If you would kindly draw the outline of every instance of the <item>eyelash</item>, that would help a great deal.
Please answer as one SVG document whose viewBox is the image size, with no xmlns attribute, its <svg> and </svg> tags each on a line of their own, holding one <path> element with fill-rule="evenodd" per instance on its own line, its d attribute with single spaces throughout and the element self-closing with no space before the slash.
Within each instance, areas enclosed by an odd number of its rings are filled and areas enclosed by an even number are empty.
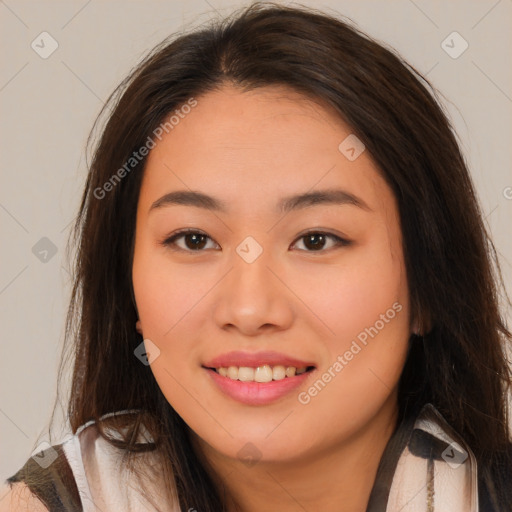
<svg viewBox="0 0 512 512">
<path fill-rule="evenodd" d="M 205 235 L 209 240 L 214 240 L 202 231 L 191 229 L 183 229 L 164 239 L 160 244 L 163 246 L 172 250 L 193 253 L 205 252 L 205 249 L 195 250 L 185 249 L 176 246 L 175 241 L 180 238 L 188 234 Z M 330 250 L 351 245 L 352 241 L 340 237 L 332 233 L 312 230 L 299 236 L 292 245 L 296 243 L 300 240 L 312 234 L 323 235 L 336 241 L 336 245 L 326 250 L 322 249 L 316 251 L 312 250 L 300 250 L 304 252 L 315 253 L 320 253 L 330 251 Z"/>
</svg>

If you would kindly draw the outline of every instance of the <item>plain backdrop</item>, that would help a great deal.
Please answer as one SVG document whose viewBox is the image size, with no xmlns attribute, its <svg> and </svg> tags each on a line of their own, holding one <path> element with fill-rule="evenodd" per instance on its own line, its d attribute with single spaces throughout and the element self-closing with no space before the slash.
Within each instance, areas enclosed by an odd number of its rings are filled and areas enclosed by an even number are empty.
<svg viewBox="0 0 512 512">
<path fill-rule="evenodd" d="M 151 1 L 46 1 L 0 0 L 2 64 L 0 69 L 1 149 L 0 227 L 1 231 L 0 301 L 2 337 L 0 361 L 0 475 L 2 481 L 20 468 L 38 444 L 48 439 L 46 432 L 56 393 L 57 366 L 63 341 L 65 311 L 71 290 L 65 248 L 71 222 L 76 213 L 86 173 L 85 142 L 96 115 L 113 89 L 153 46 L 172 33 L 193 28 L 213 17 L 225 15 L 248 3 L 223 0 Z M 415 0 L 375 1 L 338 0 L 313 2 L 304 0 L 302 4 L 349 17 L 357 26 L 381 42 L 394 48 L 444 94 L 444 103 L 458 133 L 479 194 L 485 218 L 498 251 L 509 295 L 512 287 L 512 240 L 510 227 L 512 216 L 512 179 L 511 164 L 512 118 L 512 0 L 432 1 Z M 57 49 L 45 59 L 40 55 L 57 44 Z M 65 434 L 65 423 L 57 421 Z"/>
</svg>

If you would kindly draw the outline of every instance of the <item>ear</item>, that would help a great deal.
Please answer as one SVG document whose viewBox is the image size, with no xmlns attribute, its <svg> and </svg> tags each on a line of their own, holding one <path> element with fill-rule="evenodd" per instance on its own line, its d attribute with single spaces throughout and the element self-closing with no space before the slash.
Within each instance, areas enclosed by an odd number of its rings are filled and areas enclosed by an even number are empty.
<svg viewBox="0 0 512 512">
<path fill-rule="evenodd" d="M 142 329 L 140 320 L 137 320 L 136 325 L 136 331 L 140 334 L 142 334 Z"/>
</svg>

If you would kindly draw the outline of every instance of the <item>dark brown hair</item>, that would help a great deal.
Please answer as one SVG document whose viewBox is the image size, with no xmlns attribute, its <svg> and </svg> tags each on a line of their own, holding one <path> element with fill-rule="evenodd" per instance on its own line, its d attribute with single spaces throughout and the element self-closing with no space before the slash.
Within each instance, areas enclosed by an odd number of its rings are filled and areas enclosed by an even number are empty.
<svg viewBox="0 0 512 512">
<path fill-rule="evenodd" d="M 413 317 L 420 320 L 424 336 L 411 336 L 409 354 L 399 385 L 400 422 L 415 415 L 424 403 L 432 403 L 474 451 L 482 477 L 495 492 L 494 500 L 504 509 L 512 499 L 507 493 L 505 468 L 511 465 L 505 454 L 509 439 L 506 399 L 511 377 L 503 346 L 512 339 L 498 308 L 498 293 L 503 284 L 496 251 L 484 225 L 477 197 L 453 130 L 432 85 L 393 51 L 359 31 L 351 23 L 311 8 L 256 3 L 221 20 L 158 45 L 113 93 L 107 105 L 112 110 L 96 145 L 74 231 L 77 252 L 74 287 L 65 330 L 75 359 L 68 413 L 72 429 L 112 411 L 137 410 L 134 432 L 145 422 L 161 455 L 167 481 L 175 480 L 181 508 L 217 512 L 224 509 L 222 494 L 190 445 L 187 426 L 167 402 L 148 367 L 140 363 L 133 351 L 143 340 L 134 328 L 137 317 L 131 278 L 136 210 L 145 158 L 100 200 L 95 193 L 137 151 L 168 114 L 190 100 L 229 83 L 245 90 L 274 85 L 284 86 L 331 106 L 363 142 L 397 198 Z M 131 435 L 121 445 L 129 451 L 139 449 Z M 98 423 L 107 426 L 112 419 Z"/>
</svg>

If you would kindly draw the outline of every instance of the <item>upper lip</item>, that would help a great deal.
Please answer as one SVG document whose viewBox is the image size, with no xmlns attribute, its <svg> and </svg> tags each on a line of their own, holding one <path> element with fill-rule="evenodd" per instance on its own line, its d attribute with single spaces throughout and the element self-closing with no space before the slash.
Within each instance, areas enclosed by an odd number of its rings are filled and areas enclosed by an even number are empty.
<svg viewBox="0 0 512 512">
<path fill-rule="evenodd" d="M 233 351 L 228 353 L 222 354 L 214 358 L 203 364 L 204 367 L 211 368 L 217 368 L 233 366 L 240 367 L 255 367 L 266 365 L 275 366 L 279 365 L 286 366 L 293 366 L 298 368 L 315 366 L 312 362 L 300 360 L 291 356 L 273 351 L 262 351 L 253 353 L 240 351 Z"/>
</svg>

